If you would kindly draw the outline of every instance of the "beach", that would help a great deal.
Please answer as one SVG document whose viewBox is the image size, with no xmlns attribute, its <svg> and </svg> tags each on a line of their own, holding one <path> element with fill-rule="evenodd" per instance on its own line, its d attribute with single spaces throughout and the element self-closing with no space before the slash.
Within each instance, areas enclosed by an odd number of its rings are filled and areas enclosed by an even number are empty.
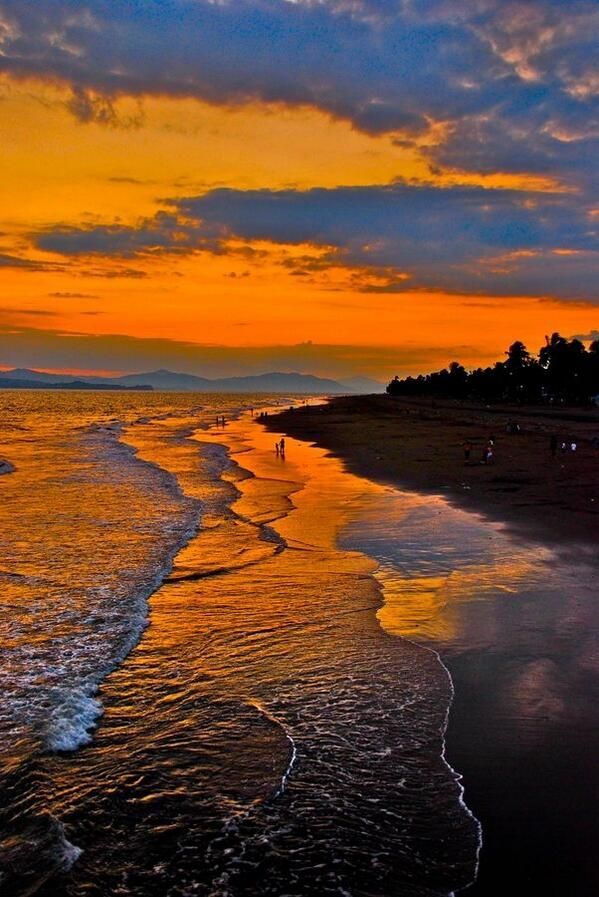
<svg viewBox="0 0 599 897">
<path fill-rule="evenodd" d="M 297 408 L 267 421 L 267 425 L 324 447 L 342 459 L 349 470 L 377 480 L 444 496 L 459 506 L 507 525 L 516 535 L 538 537 L 562 550 L 590 552 L 599 542 L 599 411 L 492 406 L 436 400 L 401 399 L 384 396 L 339 397 L 319 406 Z M 482 463 L 482 455 L 490 439 L 494 442 L 492 464 Z M 464 459 L 464 442 L 473 443 L 469 460 Z M 551 435 L 556 434 L 558 446 L 554 456 L 551 450 Z M 506 432 L 508 426 L 518 424 L 519 432 Z M 576 441 L 576 451 L 571 451 L 571 441 Z"/>
<path fill-rule="evenodd" d="M 16 471 L 3 479 L 0 512 L 16 522 L 3 528 L 5 562 L 1 574 L 7 604 L 0 616 L 5 697 L 0 718 L 1 861 L 5 888 L 10 897 L 138 894 L 218 897 L 361 895 L 444 897 L 474 879 L 481 834 L 478 822 L 463 800 L 459 774 L 446 759 L 444 738 L 452 692 L 451 679 L 436 653 L 385 631 L 376 616 L 383 605 L 383 588 L 374 575 L 378 563 L 361 551 L 339 546 L 340 534 L 362 510 L 378 504 L 386 490 L 349 474 L 325 452 L 290 438 L 287 458 L 275 453 L 271 434 L 256 424 L 240 397 L 52 394 L 52 398 L 9 395 L 3 437 Z M 281 399 L 256 396 L 248 400 L 257 408 Z"/>
<path fill-rule="evenodd" d="M 0 411 L 3 445 L 15 471 L 2 479 L 3 604 L 0 615 L 4 699 L 0 714 L 0 863 L 9 897 L 107 895 L 270 897 L 448 897 L 462 891 L 474 897 L 556 891 L 583 897 L 594 895 L 595 792 L 599 743 L 599 647 L 595 570 L 584 551 L 568 555 L 431 492 L 353 473 L 343 459 L 280 426 L 283 419 L 302 420 L 301 412 L 277 416 L 282 397 L 149 394 L 39 393 L 7 394 Z M 305 418 L 326 413 L 312 407 Z"/>
<path fill-rule="evenodd" d="M 596 415 L 573 412 L 536 414 L 517 409 L 491 409 L 366 397 L 334 399 L 326 406 L 292 410 L 266 420 L 269 427 L 328 449 L 348 470 L 389 487 L 388 499 L 348 528 L 340 543 L 377 558 L 385 605 L 378 615 L 383 628 L 438 651 L 452 677 L 454 692 L 447 732 L 447 757 L 463 776 L 466 802 L 482 824 L 482 847 L 477 882 L 463 892 L 471 897 L 519 894 L 567 893 L 587 897 L 597 892 L 599 877 L 592 850 L 597 838 L 596 805 L 599 782 L 596 760 L 599 737 L 597 710 L 599 658 L 595 555 L 599 532 L 597 515 L 599 454 L 590 442 L 599 431 Z M 551 454 L 550 434 L 576 434 L 577 452 Z M 495 464 L 481 464 L 478 455 L 492 435 L 495 446 Z M 470 463 L 462 457 L 465 439 L 474 444 Z M 520 423 L 520 433 L 505 432 L 515 420 Z"/>
</svg>

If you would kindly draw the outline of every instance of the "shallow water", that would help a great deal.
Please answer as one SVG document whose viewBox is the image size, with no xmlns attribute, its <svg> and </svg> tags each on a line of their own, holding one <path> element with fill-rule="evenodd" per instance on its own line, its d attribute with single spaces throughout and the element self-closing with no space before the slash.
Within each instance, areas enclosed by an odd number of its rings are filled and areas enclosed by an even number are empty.
<svg viewBox="0 0 599 897">
<path fill-rule="evenodd" d="M 380 561 L 375 575 L 384 588 L 385 604 L 377 614 L 386 631 L 416 640 L 439 651 L 452 676 L 456 693 L 447 736 L 449 756 L 464 775 L 466 800 L 483 825 L 483 847 L 477 884 L 466 893 L 483 897 L 511 893 L 517 888 L 530 894 L 561 893 L 590 897 L 599 891 L 599 869 L 594 852 L 599 835 L 597 804 L 599 793 L 599 617 L 596 567 L 582 561 L 586 553 L 580 549 L 570 563 L 542 544 L 518 540 L 501 527 L 451 506 L 443 499 L 389 490 L 374 503 L 366 504 L 344 531 L 339 542 Z"/>
<path fill-rule="evenodd" d="M 506 562 L 503 534 L 470 516 L 460 524 L 436 500 L 403 495 L 345 473 L 340 463 L 315 448 L 289 439 L 285 459 L 274 454 L 273 438 L 247 416 L 232 420 L 241 399 L 207 396 L 19 394 L 5 400 L 2 453 L 17 469 L 1 478 L 3 601 L 0 633 L 8 690 L 0 711 L 5 888 L 9 894 L 277 895 L 446 895 L 472 881 L 477 865 L 481 829 L 463 797 L 454 756 L 445 757 L 444 731 L 454 688 L 437 651 L 487 651 L 497 633 L 472 622 L 463 608 L 493 604 L 492 583 Z M 518 596 L 536 588 L 529 561 L 496 580 Z M 225 429 L 213 427 L 216 412 L 230 418 Z"/>
</svg>

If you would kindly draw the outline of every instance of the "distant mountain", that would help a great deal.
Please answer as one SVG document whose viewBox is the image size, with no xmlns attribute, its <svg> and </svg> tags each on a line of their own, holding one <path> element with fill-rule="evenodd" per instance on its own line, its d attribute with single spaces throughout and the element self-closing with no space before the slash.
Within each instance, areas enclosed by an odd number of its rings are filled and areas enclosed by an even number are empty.
<svg viewBox="0 0 599 897">
<path fill-rule="evenodd" d="M 155 389 L 173 391 L 210 391 L 214 382 L 209 379 L 190 374 L 173 372 L 165 369 L 161 369 L 152 372 L 137 374 L 130 374 L 111 379 L 115 382 L 125 385 L 132 385 L 149 384 Z"/>
<path fill-rule="evenodd" d="M 190 374 L 174 372 L 164 369 L 143 373 L 109 377 L 59 375 L 27 369 L 16 369 L 0 373 L 0 385 L 5 386 L 10 381 L 11 388 L 34 388 L 33 383 L 39 388 L 55 386 L 59 388 L 133 388 L 150 387 L 156 390 L 211 392 L 233 392 L 248 393 L 257 392 L 301 394 L 342 394 L 365 391 L 351 386 L 349 380 L 345 383 L 308 374 L 275 372 L 263 374 L 214 379 L 210 379 Z M 15 386 L 17 381 L 23 381 L 21 386 Z M 376 381 L 367 381 L 370 385 Z M 375 391 L 369 387 L 368 392 Z"/>
<path fill-rule="evenodd" d="M 66 381 L 62 380 L 49 382 L 44 380 L 39 380 L 2 377 L 0 380 L 0 389 L 24 389 L 41 390 L 45 389 L 56 390 L 106 390 L 129 391 L 152 391 L 153 387 L 149 385 L 128 386 L 112 383 L 109 384 L 92 382 L 75 379 Z"/>
<path fill-rule="evenodd" d="M 284 373 L 277 372 L 258 375 L 226 378 L 211 381 L 211 391 L 237 392 L 299 393 L 301 394 L 326 393 L 342 394 L 348 392 L 341 384 L 334 380 L 301 373 Z"/>
<path fill-rule="evenodd" d="M 59 383 L 68 383 L 83 379 L 77 376 L 61 374 L 55 374 L 23 368 L 18 368 L 7 371 L 0 371 L 0 381 L 8 379 L 12 381 L 21 380 L 31 382 L 48 383 L 46 384 Z M 86 378 L 84 380 L 88 381 L 92 378 Z"/>
<path fill-rule="evenodd" d="M 344 393 L 348 390 L 335 380 L 297 373 L 271 373 L 215 379 L 210 379 L 190 374 L 174 372 L 162 369 L 152 372 L 127 375 L 117 378 L 113 381 L 126 385 L 151 384 L 155 389 L 175 391 L 222 392 L 306 393 Z"/>
<path fill-rule="evenodd" d="M 381 383 L 371 378 L 358 376 L 348 378 L 344 378 L 338 382 L 346 388 L 348 392 L 362 394 L 367 394 L 384 393 L 386 389 L 386 384 Z"/>
</svg>

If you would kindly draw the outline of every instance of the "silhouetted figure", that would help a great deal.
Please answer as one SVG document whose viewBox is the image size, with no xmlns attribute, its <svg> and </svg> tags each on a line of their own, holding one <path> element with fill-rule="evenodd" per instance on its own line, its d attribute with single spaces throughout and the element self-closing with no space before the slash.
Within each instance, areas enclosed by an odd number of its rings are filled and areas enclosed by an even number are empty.
<svg viewBox="0 0 599 897">
<path fill-rule="evenodd" d="M 279 444 L 280 448 L 280 452 L 281 456 L 285 456 L 285 441 L 284 437 L 282 437 Z"/>
<path fill-rule="evenodd" d="M 280 453 L 280 446 L 278 442 L 276 442 L 275 445 L 275 452 L 277 456 L 278 457 Z"/>
</svg>

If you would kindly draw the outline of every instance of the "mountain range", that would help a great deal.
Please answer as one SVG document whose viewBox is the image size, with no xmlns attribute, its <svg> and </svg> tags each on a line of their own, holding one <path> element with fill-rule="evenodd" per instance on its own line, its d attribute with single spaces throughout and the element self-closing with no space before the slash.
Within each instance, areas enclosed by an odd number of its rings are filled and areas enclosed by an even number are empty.
<svg viewBox="0 0 599 897">
<path fill-rule="evenodd" d="M 17 388 L 120 389 L 136 389 L 151 388 L 156 390 L 173 391 L 263 393 L 336 394 L 384 392 L 384 386 L 377 381 L 362 377 L 355 377 L 339 381 L 307 374 L 274 372 L 255 375 L 210 379 L 191 374 L 174 372 L 164 369 L 144 373 L 107 377 L 56 374 L 24 368 L 17 368 L 0 372 L 0 388 Z"/>
</svg>

